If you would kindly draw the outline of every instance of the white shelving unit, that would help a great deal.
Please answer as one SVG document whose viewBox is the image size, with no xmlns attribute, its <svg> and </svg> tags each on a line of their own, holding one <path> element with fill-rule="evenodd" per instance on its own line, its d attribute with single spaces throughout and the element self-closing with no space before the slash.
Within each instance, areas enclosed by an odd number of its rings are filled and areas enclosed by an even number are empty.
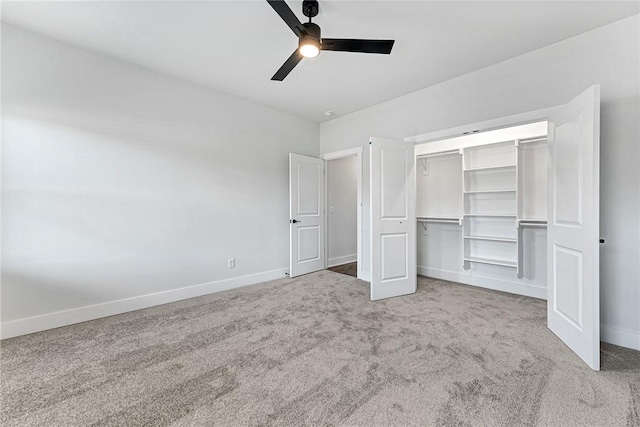
<svg viewBox="0 0 640 427">
<path fill-rule="evenodd" d="M 473 264 L 485 264 L 509 268 L 518 268 L 518 239 L 517 226 L 518 186 L 517 177 L 518 165 L 517 144 L 513 141 L 508 141 L 467 148 L 463 148 L 463 197 L 463 269 L 470 270 Z"/>
<path fill-rule="evenodd" d="M 536 123 L 516 128 L 495 138 L 484 135 L 456 137 L 448 140 L 428 142 L 416 147 L 417 159 L 416 169 L 417 189 L 418 264 L 419 274 L 431 277 L 543 298 L 546 293 L 547 270 L 546 203 L 547 173 L 546 123 Z"/>
<path fill-rule="evenodd" d="M 428 142 L 416 147 L 417 212 L 418 220 L 418 270 L 422 275 L 542 298 L 546 295 L 546 281 L 547 239 L 546 234 L 547 200 L 547 171 L 546 122 L 519 126 L 497 137 L 490 137 L 491 133 L 456 137 L 448 140 Z"/>
</svg>

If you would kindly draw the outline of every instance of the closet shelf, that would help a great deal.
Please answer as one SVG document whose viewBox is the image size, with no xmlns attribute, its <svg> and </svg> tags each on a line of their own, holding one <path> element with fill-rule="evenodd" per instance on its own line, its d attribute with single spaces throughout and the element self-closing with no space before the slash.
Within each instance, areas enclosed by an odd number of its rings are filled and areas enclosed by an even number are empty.
<svg viewBox="0 0 640 427">
<path fill-rule="evenodd" d="M 472 262 L 485 264 L 517 268 L 517 263 L 515 262 L 504 260 L 493 259 L 474 257 L 465 257 L 463 261 Z"/>
<path fill-rule="evenodd" d="M 472 236 L 468 235 L 463 237 L 465 238 L 463 239 L 474 240 L 495 241 L 500 242 L 504 242 L 517 243 L 517 239 L 515 238 L 498 237 L 484 236 Z"/>
<path fill-rule="evenodd" d="M 463 216 L 468 217 L 487 217 L 506 218 L 517 218 L 517 215 L 513 214 L 492 214 L 486 213 L 488 214 L 463 214 Z"/>
<path fill-rule="evenodd" d="M 484 167 L 468 168 L 464 169 L 465 172 L 482 171 L 498 170 L 511 169 L 515 169 L 517 165 L 513 164 L 508 164 L 510 165 L 504 165 L 492 166 Z"/>
<path fill-rule="evenodd" d="M 548 138 L 546 135 L 542 135 L 544 136 L 533 137 L 520 139 L 519 141 L 521 144 L 539 142 L 546 142 Z"/>
<path fill-rule="evenodd" d="M 479 190 L 465 191 L 462 193 L 467 194 L 481 194 L 502 193 L 515 193 L 518 191 L 515 189 L 508 189 L 504 190 Z"/>
<path fill-rule="evenodd" d="M 547 222 L 546 220 L 538 219 L 518 219 L 518 222 L 519 226 L 524 227 L 535 227 L 546 228 L 547 226 Z"/>
</svg>

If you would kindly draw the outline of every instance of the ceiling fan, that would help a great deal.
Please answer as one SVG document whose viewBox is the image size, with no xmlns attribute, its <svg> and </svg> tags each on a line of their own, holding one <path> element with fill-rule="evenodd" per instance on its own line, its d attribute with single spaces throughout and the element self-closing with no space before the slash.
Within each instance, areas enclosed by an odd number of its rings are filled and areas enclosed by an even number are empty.
<svg viewBox="0 0 640 427">
<path fill-rule="evenodd" d="M 321 38 L 321 30 L 319 26 L 311 22 L 312 17 L 317 16 L 319 8 L 317 0 L 304 0 L 302 6 L 303 14 L 309 18 L 308 22 L 302 24 L 288 6 L 284 0 L 266 0 L 291 29 L 299 39 L 298 47 L 274 75 L 270 80 L 282 81 L 304 57 L 312 58 L 317 56 L 321 50 L 384 54 L 390 54 L 395 40 L 340 39 L 332 38 Z"/>
</svg>

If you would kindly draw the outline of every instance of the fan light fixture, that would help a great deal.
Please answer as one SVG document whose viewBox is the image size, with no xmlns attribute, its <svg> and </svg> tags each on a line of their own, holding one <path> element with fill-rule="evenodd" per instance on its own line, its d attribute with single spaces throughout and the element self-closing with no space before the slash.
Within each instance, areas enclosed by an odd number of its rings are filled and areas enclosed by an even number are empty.
<svg viewBox="0 0 640 427">
<path fill-rule="evenodd" d="M 304 57 L 308 58 L 312 58 L 318 56 L 320 52 L 321 48 L 321 30 L 319 26 L 313 23 L 309 22 L 310 23 L 304 24 L 305 34 L 302 34 L 299 39 L 299 46 L 298 50 L 300 54 Z"/>
<path fill-rule="evenodd" d="M 307 58 L 312 58 L 318 56 L 320 52 L 320 42 L 312 37 L 302 37 L 299 44 L 299 51 L 301 55 Z"/>
</svg>

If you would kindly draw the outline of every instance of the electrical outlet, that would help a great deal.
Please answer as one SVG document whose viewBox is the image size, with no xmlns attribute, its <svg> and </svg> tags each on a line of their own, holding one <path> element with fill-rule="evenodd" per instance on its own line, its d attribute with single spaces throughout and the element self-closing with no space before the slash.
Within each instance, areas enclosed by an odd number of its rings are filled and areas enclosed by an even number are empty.
<svg viewBox="0 0 640 427">
<path fill-rule="evenodd" d="M 229 260 L 228 258 L 228 268 L 235 268 L 235 260 L 234 258 L 230 258 Z"/>
<path fill-rule="evenodd" d="M 332 207 L 330 207 L 329 212 L 330 214 L 334 214 L 335 213 L 335 209 L 332 205 Z"/>
</svg>

